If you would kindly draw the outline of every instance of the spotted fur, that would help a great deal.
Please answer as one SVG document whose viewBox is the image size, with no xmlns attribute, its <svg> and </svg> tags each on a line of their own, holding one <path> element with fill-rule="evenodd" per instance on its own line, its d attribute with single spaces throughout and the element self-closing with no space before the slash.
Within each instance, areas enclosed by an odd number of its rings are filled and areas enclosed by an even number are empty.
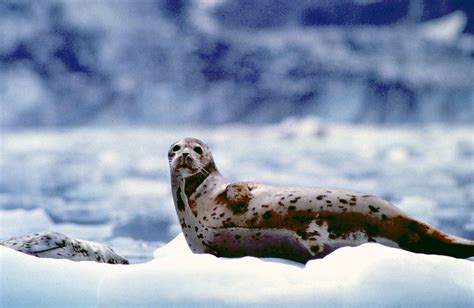
<svg viewBox="0 0 474 308">
<path fill-rule="evenodd" d="M 13 238 L 0 242 L 0 245 L 34 256 L 44 258 L 67 259 L 75 261 L 91 261 L 103 263 L 118 264 L 129 264 L 128 260 L 118 255 L 110 248 L 102 244 L 82 240 L 72 239 L 60 233 L 54 232 L 41 232 Z"/>
<path fill-rule="evenodd" d="M 232 182 L 223 177 L 217 169 L 208 146 L 201 141 L 193 138 L 186 138 L 173 143 L 168 154 L 170 166 L 172 190 L 177 213 L 186 239 L 193 252 L 200 253 L 211 253 L 218 256 L 235 257 L 244 256 L 279 257 L 302 262 L 323 257 L 338 248 L 345 246 L 356 246 L 370 241 L 415 252 L 446 255 L 463 258 L 474 256 L 474 242 L 449 235 L 437 230 L 433 227 L 411 218 L 395 206 L 375 196 L 345 191 L 316 188 L 282 187 L 246 182 Z"/>
</svg>

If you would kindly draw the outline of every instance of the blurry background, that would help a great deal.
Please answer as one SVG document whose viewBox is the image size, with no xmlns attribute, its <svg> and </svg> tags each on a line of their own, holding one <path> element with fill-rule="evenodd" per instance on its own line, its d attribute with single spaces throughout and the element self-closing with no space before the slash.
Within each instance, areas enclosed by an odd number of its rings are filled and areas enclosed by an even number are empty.
<svg viewBox="0 0 474 308">
<path fill-rule="evenodd" d="M 320 0 L 254 0 L 68 0 L 1 0 L 0 8 L 0 239 L 33 231 L 54 230 L 76 237 L 104 242 L 136 262 L 150 259 L 153 250 L 179 232 L 171 199 L 166 154 L 169 144 L 185 136 L 195 136 L 209 142 L 221 172 L 232 179 L 352 189 L 380 195 L 417 217 L 458 235 L 474 239 L 474 146 L 472 125 L 474 118 L 474 1 L 450 0 Z"/>
<path fill-rule="evenodd" d="M 474 2 L 466 0 L 338 0 L 300 0 L 296 1 L 274 0 L 138 0 L 89 0 L 53 1 L 3 0 L 0 4 L 0 126 L 71 126 L 95 124 L 135 124 L 194 123 L 219 124 L 234 122 L 257 123 L 278 121 L 289 116 L 315 115 L 330 120 L 378 123 L 413 123 L 424 122 L 465 123 L 473 121 L 474 81 Z"/>
</svg>

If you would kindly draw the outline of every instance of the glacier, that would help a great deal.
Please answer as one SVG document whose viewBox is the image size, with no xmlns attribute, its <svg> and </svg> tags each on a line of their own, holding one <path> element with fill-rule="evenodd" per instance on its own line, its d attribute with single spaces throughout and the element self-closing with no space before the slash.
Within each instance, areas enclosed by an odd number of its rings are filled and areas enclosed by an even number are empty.
<svg viewBox="0 0 474 308">
<path fill-rule="evenodd" d="M 289 5 L 283 1 L 176 1 L 160 0 L 128 1 L 96 0 L 87 2 L 48 0 L 38 2 L 9 0 L 0 2 L 0 109 L 0 127 L 73 126 L 123 124 L 171 124 L 276 123 L 288 117 L 317 116 L 330 120 L 358 123 L 470 123 L 474 120 L 474 31 L 472 27 L 474 9 L 469 1 L 435 1 L 428 5 L 415 0 L 379 1 L 297 1 Z"/>
</svg>

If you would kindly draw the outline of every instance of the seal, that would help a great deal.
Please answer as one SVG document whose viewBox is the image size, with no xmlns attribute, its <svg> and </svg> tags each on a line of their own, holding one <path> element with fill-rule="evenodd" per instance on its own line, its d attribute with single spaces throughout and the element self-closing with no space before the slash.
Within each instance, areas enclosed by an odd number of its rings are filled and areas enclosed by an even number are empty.
<svg viewBox="0 0 474 308">
<path fill-rule="evenodd" d="M 168 152 L 173 200 L 182 230 L 189 246 L 194 253 L 209 253 L 217 256 L 228 257 L 252 256 L 259 257 L 277 257 L 304 263 L 312 259 L 322 258 L 342 246 L 356 246 L 370 241 L 418 253 L 445 255 L 460 258 L 474 257 L 474 241 L 461 238 L 446 234 L 427 224 L 410 217 L 394 205 L 376 196 L 347 191 L 321 188 L 285 187 L 267 185 L 250 182 L 231 182 L 220 174 L 208 146 L 202 141 L 192 138 L 184 138 L 172 144 Z"/>
<path fill-rule="evenodd" d="M 63 234 L 55 232 L 42 232 L 30 234 L 24 236 L 14 237 L 0 242 L 0 245 L 31 255 L 42 258 L 68 259 L 74 261 L 93 261 L 101 263 L 118 264 L 129 264 L 128 260 L 118 255 L 110 248 L 102 244 L 83 240 L 72 239 Z"/>
</svg>

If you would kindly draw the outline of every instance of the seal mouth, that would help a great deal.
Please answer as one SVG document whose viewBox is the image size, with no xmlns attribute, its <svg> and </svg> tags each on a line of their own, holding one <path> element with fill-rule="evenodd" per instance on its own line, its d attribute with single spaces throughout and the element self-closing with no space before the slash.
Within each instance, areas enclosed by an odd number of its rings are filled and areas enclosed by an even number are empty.
<svg viewBox="0 0 474 308">
<path fill-rule="evenodd" d="M 190 169 L 190 170 L 194 169 L 190 164 L 184 163 L 180 163 L 182 164 L 178 164 L 176 167 L 180 169 L 187 168 L 185 169 Z"/>
<path fill-rule="evenodd" d="M 177 167 L 180 168 L 186 168 L 193 169 L 193 162 L 191 158 L 190 157 L 186 157 L 188 158 L 182 159 L 179 162 L 178 160 Z"/>
<path fill-rule="evenodd" d="M 192 173 L 196 171 L 197 169 L 192 158 L 191 157 L 188 157 L 184 158 L 180 158 L 180 159 L 176 161 L 175 168 L 177 170 L 183 171 L 187 171 L 188 173 Z"/>
</svg>

